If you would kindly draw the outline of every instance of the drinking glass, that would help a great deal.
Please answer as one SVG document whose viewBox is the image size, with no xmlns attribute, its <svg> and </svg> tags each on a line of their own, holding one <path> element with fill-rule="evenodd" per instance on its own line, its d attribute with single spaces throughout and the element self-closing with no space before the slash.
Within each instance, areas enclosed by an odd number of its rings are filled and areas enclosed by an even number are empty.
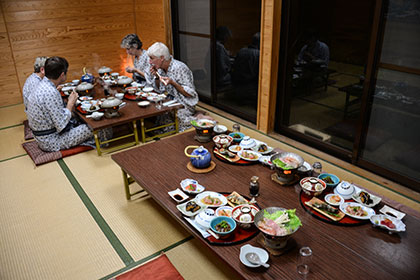
<svg viewBox="0 0 420 280">
<path fill-rule="evenodd" d="M 302 276 L 304 280 L 307 276 L 310 270 L 310 266 L 312 259 L 312 249 L 311 251 L 310 247 L 302 247 L 299 251 L 297 262 L 297 270 L 298 274 Z"/>
<path fill-rule="evenodd" d="M 240 125 L 236 123 L 235 123 L 232 128 L 232 131 L 235 132 L 240 132 Z"/>
<path fill-rule="evenodd" d="M 159 111 L 162 107 L 163 102 L 161 98 L 160 100 L 157 101 L 156 106 L 156 107 Z"/>
</svg>

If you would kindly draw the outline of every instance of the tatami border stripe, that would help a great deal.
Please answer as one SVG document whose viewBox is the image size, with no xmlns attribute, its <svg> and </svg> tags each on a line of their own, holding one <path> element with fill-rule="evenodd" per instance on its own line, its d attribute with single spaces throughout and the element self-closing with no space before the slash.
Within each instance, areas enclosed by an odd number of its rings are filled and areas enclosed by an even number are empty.
<svg viewBox="0 0 420 280">
<path fill-rule="evenodd" d="M 10 158 L 0 160 L 0 163 L 3 162 L 7 161 L 21 157 L 28 155 L 25 153 L 26 154 L 22 154 L 20 155 L 14 156 Z"/>
<path fill-rule="evenodd" d="M 5 127 L 1 127 L 0 130 L 8 129 L 11 128 L 19 126 L 22 126 L 24 124 L 22 123 L 20 124 L 16 124 L 9 126 Z"/>
<path fill-rule="evenodd" d="M 302 152 L 310 155 L 316 158 L 329 163 L 330 164 L 345 171 L 357 176 L 384 188 L 401 196 L 413 201 L 417 203 L 420 203 L 420 201 L 414 198 L 408 196 L 387 186 L 377 182 L 364 176 L 358 174 L 354 172 L 329 161 L 319 157 L 309 152 L 294 146 L 281 140 L 277 139 L 270 135 L 264 133 L 260 131 L 245 125 L 242 125 L 245 127 L 249 129 L 264 135 L 274 140 L 282 143 L 287 146 L 292 147 Z M 199 106 L 199 107 L 211 112 L 221 117 L 229 120 L 233 122 L 237 122 L 225 116 L 223 116 L 212 110 L 204 107 Z"/>
<path fill-rule="evenodd" d="M 0 106 L 0 110 L 2 108 L 5 108 L 15 106 L 21 105 L 23 103 L 17 103 L 19 104 L 14 104 L 8 105 Z"/>
<path fill-rule="evenodd" d="M 88 196 L 72 173 L 69 168 L 66 164 L 62 158 L 57 161 L 63 171 L 73 187 L 76 192 L 96 222 L 119 256 L 126 266 L 134 262 L 134 260 L 131 256 L 107 223 L 93 203 Z"/>
<path fill-rule="evenodd" d="M 123 268 L 117 271 L 102 278 L 99 279 L 101 280 L 106 280 L 114 277 L 133 268 L 146 262 L 158 256 L 163 252 L 166 252 L 194 238 L 192 237 L 194 236 L 190 236 L 173 244 L 165 248 L 146 257 L 140 260 L 130 264 Z"/>
</svg>

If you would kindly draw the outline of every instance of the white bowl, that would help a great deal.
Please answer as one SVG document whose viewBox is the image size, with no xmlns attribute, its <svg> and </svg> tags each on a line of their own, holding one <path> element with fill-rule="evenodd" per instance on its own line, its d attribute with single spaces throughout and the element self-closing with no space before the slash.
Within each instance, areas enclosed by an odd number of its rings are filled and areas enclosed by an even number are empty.
<svg viewBox="0 0 420 280">
<path fill-rule="evenodd" d="M 258 255 L 261 261 L 261 262 L 265 263 L 268 261 L 269 257 L 269 255 L 266 250 L 246 244 L 240 248 L 240 261 L 246 266 L 254 268 L 256 267 L 260 267 L 261 265 L 254 264 L 249 262 L 246 258 L 245 255 L 250 252 L 255 253 Z"/>
<path fill-rule="evenodd" d="M 228 217 L 231 217 L 232 212 L 233 208 L 229 206 L 220 206 L 222 207 L 218 207 L 215 211 L 215 215 L 218 216 L 227 216 L 222 214 L 221 215 L 220 211 L 227 211 L 224 213 L 229 214 Z"/>
<path fill-rule="evenodd" d="M 339 194 L 341 196 L 345 199 L 351 199 L 353 194 L 355 193 L 355 190 L 354 185 L 346 181 L 343 181 L 339 183 L 335 189 L 334 187 L 334 192 L 335 194 Z"/>
<path fill-rule="evenodd" d="M 92 119 L 96 120 L 96 121 L 101 119 L 104 115 L 104 113 L 102 112 L 93 112 L 92 115 Z"/>
<path fill-rule="evenodd" d="M 234 152 L 232 153 L 237 153 L 241 151 L 242 149 L 242 147 L 238 145 L 232 145 L 228 147 L 229 151 Z"/>
<path fill-rule="evenodd" d="M 343 197 L 337 194 L 327 194 L 324 199 L 325 199 L 325 201 L 329 204 L 334 206 L 338 206 L 343 203 L 344 203 L 344 201 Z M 332 201 L 330 200 L 333 196 L 337 196 L 340 200 L 339 202 Z"/>
<path fill-rule="evenodd" d="M 215 211 L 211 209 L 207 208 L 209 209 L 206 209 L 197 215 L 196 214 L 195 220 L 200 226 L 206 229 L 209 229 L 211 220 L 215 217 Z"/>
<path fill-rule="evenodd" d="M 244 136 L 242 141 L 240 142 L 240 146 L 244 149 L 250 149 L 254 147 L 255 145 L 256 147 L 256 141 L 248 136 Z"/>
<path fill-rule="evenodd" d="M 72 84 L 75 86 L 79 84 L 80 81 L 76 79 L 77 80 L 72 80 Z"/>
<path fill-rule="evenodd" d="M 219 134 L 223 134 L 227 132 L 227 127 L 223 125 L 216 125 L 213 130 L 214 130 L 214 132 Z"/>
<path fill-rule="evenodd" d="M 203 192 L 205 189 L 205 187 L 199 184 L 196 180 L 190 179 L 185 179 L 181 181 L 180 184 L 183 191 L 192 194 L 197 194 Z M 187 188 L 190 184 L 194 184 L 196 188 L 194 191 Z"/>
<path fill-rule="evenodd" d="M 406 229 L 406 227 L 404 223 L 400 220 L 396 218 L 385 215 L 380 214 L 378 215 L 373 215 L 369 218 L 374 227 L 375 226 L 383 228 L 389 231 L 389 233 L 398 232 L 404 232 Z M 395 228 L 391 228 L 389 227 L 385 224 L 381 224 L 381 221 L 385 220 L 386 219 L 387 219 L 391 221 L 395 226 Z"/>
<path fill-rule="evenodd" d="M 144 92 L 152 92 L 154 90 L 153 87 L 145 87 L 141 90 Z"/>
<path fill-rule="evenodd" d="M 148 101 L 140 101 L 142 102 L 138 102 L 138 106 L 141 107 L 146 107 L 150 105 L 150 102 Z"/>
<path fill-rule="evenodd" d="M 116 92 L 115 97 L 121 100 L 124 98 L 124 93 L 117 93 Z"/>
</svg>

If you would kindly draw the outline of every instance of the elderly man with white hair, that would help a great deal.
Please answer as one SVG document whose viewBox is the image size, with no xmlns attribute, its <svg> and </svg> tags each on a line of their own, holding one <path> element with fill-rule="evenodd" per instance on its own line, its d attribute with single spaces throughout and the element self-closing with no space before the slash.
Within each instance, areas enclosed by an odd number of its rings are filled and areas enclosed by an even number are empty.
<svg viewBox="0 0 420 280">
<path fill-rule="evenodd" d="M 183 131 L 191 127 L 190 121 L 192 120 L 195 113 L 195 106 L 198 102 L 198 95 L 195 89 L 193 78 L 193 74 L 186 64 L 173 58 L 170 54 L 166 45 L 160 42 L 157 42 L 150 46 L 147 52 L 149 56 L 151 66 L 150 71 L 154 80 L 153 85 L 159 92 L 167 92 L 169 97 L 182 104 L 185 108 L 178 110 L 177 115 L 179 122 L 179 130 Z"/>
<path fill-rule="evenodd" d="M 25 108 L 25 112 L 27 111 L 28 101 L 29 96 L 34 92 L 45 75 L 45 69 L 44 71 L 45 61 L 46 61 L 48 57 L 44 56 L 40 56 L 35 59 L 34 66 L 34 72 L 27 78 L 23 87 L 23 100 Z"/>
</svg>

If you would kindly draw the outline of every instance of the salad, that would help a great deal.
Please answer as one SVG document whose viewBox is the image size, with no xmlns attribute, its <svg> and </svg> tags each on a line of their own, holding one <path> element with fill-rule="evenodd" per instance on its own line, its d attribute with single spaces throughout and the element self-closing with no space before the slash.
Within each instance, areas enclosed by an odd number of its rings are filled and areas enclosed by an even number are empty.
<svg viewBox="0 0 420 280">
<path fill-rule="evenodd" d="M 264 218 L 258 222 L 258 228 L 265 233 L 276 236 L 282 236 L 290 234 L 302 225 L 300 220 L 295 213 L 296 209 L 291 209 L 283 211 L 277 211 L 270 215 L 265 209 L 264 212 Z"/>
</svg>

